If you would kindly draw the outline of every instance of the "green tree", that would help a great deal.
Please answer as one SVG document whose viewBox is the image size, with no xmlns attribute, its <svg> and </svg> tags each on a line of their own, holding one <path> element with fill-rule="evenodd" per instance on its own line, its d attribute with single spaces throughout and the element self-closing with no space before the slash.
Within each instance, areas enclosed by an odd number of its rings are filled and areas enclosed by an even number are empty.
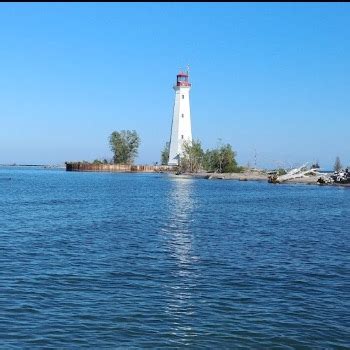
<svg viewBox="0 0 350 350">
<path fill-rule="evenodd" d="M 189 172 L 191 173 L 196 172 L 200 169 L 202 162 L 204 153 L 199 140 L 195 140 L 191 142 L 189 141 L 184 141 L 183 146 L 183 154 L 181 158 L 180 159 L 180 171 L 183 172 Z"/>
<path fill-rule="evenodd" d="M 337 172 L 340 171 L 342 169 L 342 165 L 340 161 L 340 158 L 337 156 L 335 161 L 333 169 L 335 169 L 333 170 Z"/>
<path fill-rule="evenodd" d="M 94 165 L 98 165 L 102 164 L 102 161 L 101 161 L 97 159 L 96 158 L 93 162 Z"/>
<path fill-rule="evenodd" d="M 166 143 L 161 153 L 161 165 L 167 165 L 169 160 L 170 144 L 171 143 L 167 142 Z"/>
<path fill-rule="evenodd" d="M 204 155 L 203 160 L 203 166 L 205 170 L 213 172 L 214 171 L 218 171 L 218 150 L 216 149 L 207 149 L 207 150 Z"/>
<path fill-rule="evenodd" d="M 232 146 L 229 144 L 219 145 L 216 149 L 207 150 L 204 156 L 203 164 L 204 168 L 208 171 L 213 171 L 221 173 L 237 172 L 241 172 L 243 168 L 238 167 L 237 163 L 235 159 L 236 153 L 232 150 Z"/>
<path fill-rule="evenodd" d="M 140 144 L 140 138 L 135 130 L 129 131 L 131 130 L 121 130 L 120 132 L 114 131 L 110 136 L 109 141 L 111 149 L 113 153 L 113 158 L 114 164 L 133 164 L 134 160 L 138 153 L 138 148 Z"/>
<path fill-rule="evenodd" d="M 320 166 L 318 160 L 310 166 L 312 167 L 310 168 L 318 168 L 319 170 Z"/>
</svg>

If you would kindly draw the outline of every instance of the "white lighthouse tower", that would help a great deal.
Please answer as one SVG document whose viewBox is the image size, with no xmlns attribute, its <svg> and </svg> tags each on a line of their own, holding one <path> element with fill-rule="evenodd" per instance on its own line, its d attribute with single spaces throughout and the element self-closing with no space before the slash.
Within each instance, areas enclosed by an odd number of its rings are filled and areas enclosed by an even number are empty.
<svg viewBox="0 0 350 350">
<path fill-rule="evenodd" d="M 177 76 L 176 85 L 173 87 L 175 91 L 175 101 L 174 105 L 172 122 L 170 144 L 169 157 L 168 166 L 174 166 L 179 165 L 179 160 L 183 153 L 183 145 L 184 141 L 192 142 L 191 119 L 189 93 L 192 85 L 189 82 L 189 73 L 187 69 L 187 72 L 180 72 Z"/>
</svg>

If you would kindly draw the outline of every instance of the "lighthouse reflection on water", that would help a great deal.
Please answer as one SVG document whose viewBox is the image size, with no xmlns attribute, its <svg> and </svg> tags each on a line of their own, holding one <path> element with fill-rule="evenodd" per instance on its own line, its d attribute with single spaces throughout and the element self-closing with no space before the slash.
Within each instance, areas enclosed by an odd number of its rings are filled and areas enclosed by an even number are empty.
<svg viewBox="0 0 350 350">
<path fill-rule="evenodd" d="M 194 209 L 195 201 L 193 197 L 193 192 L 194 180 L 175 177 L 172 179 L 171 190 L 168 197 L 167 203 L 169 216 L 166 225 L 163 229 L 163 233 L 167 234 L 167 238 L 171 247 L 171 252 L 173 257 L 176 258 L 179 267 L 185 267 L 193 262 L 192 247 L 193 239 L 190 226 L 193 221 L 192 214 Z"/>
<path fill-rule="evenodd" d="M 171 265 L 172 274 L 172 278 L 167 287 L 168 302 L 165 311 L 171 319 L 173 323 L 173 327 L 172 331 L 174 335 L 179 336 L 185 340 L 195 335 L 190 320 L 194 316 L 196 306 L 195 297 L 192 293 L 198 284 L 198 273 L 197 264 L 199 259 L 194 252 L 194 233 L 191 227 L 193 223 L 193 213 L 195 206 L 194 189 L 195 181 L 192 179 L 173 177 L 169 191 L 167 203 L 169 215 L 163 228 L 162 232 L 167 243 L 168 258 L 167 259 Z"/>
</svg>

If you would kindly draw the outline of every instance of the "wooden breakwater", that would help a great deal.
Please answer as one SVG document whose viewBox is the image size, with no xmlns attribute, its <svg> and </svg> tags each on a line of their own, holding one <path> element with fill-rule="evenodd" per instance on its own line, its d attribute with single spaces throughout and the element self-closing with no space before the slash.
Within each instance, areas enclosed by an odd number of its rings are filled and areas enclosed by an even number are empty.
<svg viewBox="0 0 350 350">
<path fill-rule="evenodd" d="M 160 165 L 139 165 L 117 164 L 97 164 L 78 162 L 66 162 L 66 171 L 74 171 L 89 172 L 87 171 L 96 172 L 144 172 L 148 173 L 159 172 L 173 172 L 177 170 L 173 167 L 166 166 Z"/>
</svg>

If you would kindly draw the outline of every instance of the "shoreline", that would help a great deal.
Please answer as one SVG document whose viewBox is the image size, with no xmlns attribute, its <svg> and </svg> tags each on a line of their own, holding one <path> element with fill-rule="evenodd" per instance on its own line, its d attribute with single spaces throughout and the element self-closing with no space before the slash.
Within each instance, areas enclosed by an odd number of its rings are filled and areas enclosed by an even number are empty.
<svg viewBox="0 0 350 350">
<path fill-rule="evenodd" d="M 263 172 L 255 171 L 246 171 L 239 173 L 210 173 L 201 171 L 196 173 L 188 173 L 176 174 L 173 167 L 158 165 L 144 165 L 106 164 L 93 164 L 77 162 L 66 162 L 66 171 L 71 172 L 104 172 L 127 173 L 141 173 L 166 174 L 166 175 L 179 178 L 217 180 L 251 181 L 265 182 L 268 183 L 268 174 Z M 295 184 L 312 185 L 333 186 L 350 187 L 350 184 L 338 184 L 340 183 L 322 184 L 318 183 L 319 176 L 307 176 L 299 178 L 290 179 L 279 183 L 274 183 L 274 185 Z"/>
<path fill-rule="evenodd" d="M 179 175 L 172 175 L 174 176 L 190 178 L 199 178 L 213 180 L 226 180 L 243 181 L 247 181 L 268 182 L 268 175 L 256 172 L 229 173 L 208 173 L 201 172 L 193 174 L 186 173 Z M 350 184 L 341 184 L 337 183 L 327 184 L 321 184 L 317 182 L 319 176 L 307 176 L 309 177 L 298 178 L 285 181 L 280 183 L 272 184 L 271 185 L 299 184 L 308 185 L 329 186 L 346 187 L 350 187 Z"/>
</svg>

